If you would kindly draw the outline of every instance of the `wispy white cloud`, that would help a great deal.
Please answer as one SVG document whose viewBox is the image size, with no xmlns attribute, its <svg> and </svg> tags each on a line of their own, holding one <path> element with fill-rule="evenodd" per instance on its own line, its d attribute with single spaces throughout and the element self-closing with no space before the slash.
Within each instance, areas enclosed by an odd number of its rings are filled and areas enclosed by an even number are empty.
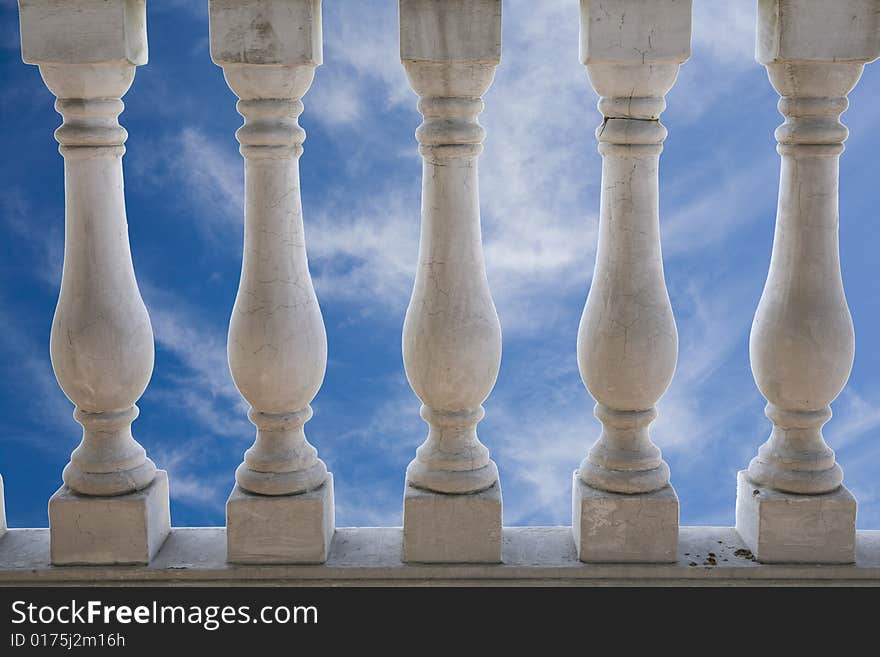
<svg viewBox="0 0 880 657">
<path fill-rule="evenodd" d="M 481 118 L 488 134 L 481 162 L 481 200 L 487 268 L 505 333 L 505 349 L 534 349 L 534 338 L 562 332 L 570 336 L 569 350 L 545 349 L 524 365 L 515 361 L 489 401 L 481 431 L 498 459 L 506 482 L 506 522 L 567 521 L 570 475 L 599 433 L 591 401 L 577 374 L 574 346 L 576 323 L 561 329 L 559 319 L 577 317 L 586 295 L 595 255 L 600 167 L 593 131 L 600 119 L 586 73 L 577 56 L 578 4 L 506 2 L 504 55 Z M 325 6 L 325 61 L 307 98 L 307 120 L 314 120 L 324 135 L 352 156 L 338 175 L 347 176 L 375 161 L 373 143 L 380 139 L 384 155 L 415 157 L 418 147 L 409 130 L 396 136 L 367 129 L 382 108 L 415 115 L 416 97 L 409 88 L 397 51 L 395 3 Z M 326 196 L 312 205 L 306 224 L 309 255 L 320 300 L 370 313 L 404 309 L 411 290 L 418 245 L 418 197 L 390 184 L 370 195 Z M 700 391 L 731 356 L 750 325 L 748 286 L 703 276 L 676 295 L 681 338 L 681 359 L 676 379 L 660 406 L 661 414 L 654 427 L 655 440 L 672 455 L 687 450 L 690 463 L 700 463 L 728 419 L 755 401 L 753 386 L 745 385 L 723 404 L 713 406 Z M 696 171 L 673 180 L 662 221 L 667 259 L 687 259 L 718 247 L 757 218 L 749 197 L 741 192 L 770 176 L 776 160 L 761 153 L 757 164 L 720 181 L 716 170 Z M 729 90 L 729 78 L 751 69 L 752 10 L 725 6 L 722 21 L 705 5 L 695 13 L 694 58 L 686 66 L 692 72 L 679 78 L 678 101 L 670 107 L 681 123 L 697 123 Z M 184 183 L 192 207 L 208 207 L 199 217 L 213 220 L 212 211 L 225 217 L 216 230 L 231 229 L 241 217 L 241 162 L 233 149 L 219 149 L 200 131 L 186 127 L 180 134 L 181 151 L 166 168 Z M 371 446 L 385 465 L 405 463 L 425 432 L 410 390 L 402 388 L 321 451 L 328 460 L 343 459 L 349 445 Z M 362 503 L 339 494 L 341 515 L 376 522 L 399 518 L 399 490 Z M 192 342 L 159 313 L 157 339 L 179 342 L 181 354 Z M 374 490 L 387 472 L 359 472 L 355 479 Z M 369 148 L 350 149 L 352 129 Z M 722 22 L 727 25 L 723 39 L 714 38 Z M 336 486 L 344 493 L 351 483 L 340 480 Z"/>
<path fill-rule="evenodd" d="M 20 395 L 22 385 L 27 392 L 18 399 L 20 412 L 8 412 L 0 422 L 2 428 L 0 440 L 21 440 L 52 455 L 67 454 L 75 447 L 81 437 L 81 430 L 72 417 L 73 405 L 64 395 L 55 378 L 49 358 L 48 331 L 52 319 L 47 319 L 45 336 L 42 340 L 24 327 L 15 314 L 0 309 L 0 324 L 4 327 L 0 334 L 0 352 L 5 360 L 15 364 L 14 377 L 4 382 L 3 388 L 17 388 Z M 5 307 L 15 306 L 4 302 Z"/>
<path fill-rule="evenodd" d="M 830 443 L 835 450 L 858 450 L 865 447 L 863 441 L 867 436 L 873 443 L 876 434 L 880 428 L 880 391 L 873 390 L 868 393 L 859 390 L 851 383 L 843 391 L 840 396 L 833 404 L 834 416 L 824 429 Z"/>
<path fill-rule="evenodd" d="M 364 106 L 368 99 L 378 94 L 386 108 L 411 104 L 415 99 L 399 61 L 397 2 L 360 2 L 356 3 L 326 3 L 323 9 L 324 66 L 319 73 L 319 81 L 310 92 L 309 103 L 325 109 L 315 114 L 316 119 L 329 127 L 350 125 L 367 126 L 376 118 L 369 115 Z"/>
<path fill-rule="evenodd" d="M 234 480 L 233 472 L 208 472 L 202 465 L 203 461 L 204 441 L 190 441 L 180 445 L 162 445 L 152 451 L 151 456 L 158 466 L 168 472 L 170 495 L 172 499 L 190 505 L 198 507 L 209 513 L 219 513 L 223 511 L 226 499 Z"/>
<path fill-rule="evenodd" d="M 600 431 L 576 368 L 575 336 L 595 257 L 600 168 L 593 132 L 600 119 L 589 81 L 577 55 L 578 1 L 539 2 L 505 1 L 504 54 L 481 119 L 488 133 L 481 165 L 481 204 L 487 268 L 505 333 L 505 363 L 479 432 L 501 467 L 507 523 L 569 523 L 571 475 Z M 732 263 L 723 257 L 730 243 L 760 220 L 772 221 L 777 163 L 768 131 L 765 151 L 744 151 L 739 112 L 751 93 L 773 103 L 774 93 L 763 78 L 759 87 L 741 81 L 765 76 L 754 62 L 754 8 L 751 2 L 722 3 L 699 1 L 694 6 L 693 54 L 672 91 L 664 120 L 676 124 L 667 144 L 684 143 L 698 130 L 711 131 L 713 143 L 699 151 L 699 166 L 679 162 L 661 189 L 663 248 L 681 342 L 678 370 L 651 433 L 675 466 L 673 483 L 725 479 L 746 465 L 769 428 L 742 349 L 767 266 L 761 256 Z M 337 191 L 328 183 L 310 200 L 305 223 L 309 256 L 320 300 L 371 328 L 398 336 L 399 320 L 410 295 L 418 248 L 419 200 L 416 186 L 401 186 L 395 176 L 368 192 L 354 190 L 362 171 L 379 166 L 418 173 L 416 142 L 401 116 L 417 124 L 416 102 L 398 58 L 396 2 L 324 3 L 324 63 L 305 101 L 309 131 L 345 155 L 335 171 Z M 150 450 L 157 463 L 171 471 L 174 499 L 220 512 L 233 472 L 213 472 L 204 450 L 221 449 L 239 455 L 255 431 L 245 417 L 247 406 L 231 382 L 226 361 L 225 322 L 209 318 L 181 294 L 163 290 L 141 277 L 158 345 L 174 355 L 173 369 L 146 393 L 179 412 L 192 435 Z M 331 390 L 322 390 L 316 405 L 328 416 L 338 410 L 340 431 L 316 442 L 324 459 L 349 476 L 336 478 L 338 517 L 346 524 L 399 524 L 404 466 L 427 432 L 414 397 L 399 372 L 366 414 L 351 418 Z M 200 125 L 176 126 L 145 152 L 126 156 L 126 172 L 151 181 L 156 192 L 172 189 L 209 246 L 240 244 L 243 188 L 242 164 L 233 135 L 213 135 Z M 868 452 L 867 441 L 880 424 L 873 391 L 848 389 L 836 404 L 837 415 L 825 433 L 844 457 Z M 46 423 L 70 426 L 69 407 L 55 384 L 44 347 L 8 332 L 0 337 L 11 351 L 34 354 L 22 369 L 38 393 L 53 399 Z M 60 233 L 30 230 L 27 208 L 11 196 L 4 205 L 4 226 L 28 241 L 44 266 L 34 274 L 53 286 L 60 280 Z M 730 517 L 730 493 L 700 507 L 691 486 L 681 486 L 682 505 L 707 522 Z M 204 1 L 175 0 L 151 11 L 189 10 L 204 17 Z M 869 482 L 870 474 L 859 461 L 848 475 Z M 861 483 L 860 496 L 880 500 L 880 490 Z M 735 92 L 739 109 L 728 107 Z"/>
<path fill-rule="evenodd" d="M 20 247 L 31 254 L 27 274 L 34 276 L 41 284 L 53 290 L 57 290 L 60 284 L 63 260 L 63 215 L 55 220 L 50 220 L 42 216 L 42 211 L 36 208 L 28 199 L 22 190 L 12 189 L 6 191 L 0 198 L 0 220 L 7 234 L 7 239 L 15 240 Z"/>
<path fill-rule="evenodd" d="M 694 57 L 698 64 L 704 61 L 710 66 L 723 65 L 725 70 L 748 67 L 754 65 L 756 18 L 756 3 L 747 1 L 726 2 L 720 3 L 713 0 L 697 0 L 693 5 L 692 28 L 692 48 Z"/>
<path fill-rule="evenodd" d="M 141 281 L 141 288 L 149 309 L 155 337 L 158 344 L 174 354 L 182 367 L 174 388 L 155 390 L 152 394 L 185 410 L 190 414 L 190 419 L 209 429 L 216 435 L 250 438 L 253 434 L 253 427 L 245 418 L 248 406 L 234 386 L 227 364 L 225 331 L 186 308 L 184 300 L 157 288 L 147 281 Z"/>
<path fill-rule="evenodd" d="M 345 301 L 381 312 L 388 308 L 405 308 L 411 291 L 418 251 L 418 199 L 406 197 L 402 192 L 393 189 L 357 203 L 353 207 L 326 207 L 321 209 L 307 221 L 306 234 L 309 256 L 315 276 L 315 285 L 320 298 Z"/>
<path fill-rule="evenodd" d="M 171 198 L 185 210 L 208 243 L 215 248 L 230 244 L 231 237 L 241 240 L 244 191 L 243 163 L 238 153 L 237 144 L 231 134 L 227 139 L 219 139 L 195 126 L 185 126 L 178 131 L 167 134 L 150 144 L 150 148 L 141 150 L 127 162 L 127 174 L 137 176 L 141 184 L 159 191 L 171 187 L 180 192 Z"/>
</svg>

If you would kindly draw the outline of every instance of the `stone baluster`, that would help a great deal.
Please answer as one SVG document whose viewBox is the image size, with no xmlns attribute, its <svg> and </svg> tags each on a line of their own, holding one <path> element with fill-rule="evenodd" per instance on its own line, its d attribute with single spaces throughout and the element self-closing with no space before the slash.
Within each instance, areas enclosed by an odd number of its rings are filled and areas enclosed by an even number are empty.
<svg viewBox="0 0 880 657">
<path fill-rule="evenodd" d="M 210 0 L 211 58 L 222 68 L 229 87 L 239 98 L 237 108 L 245 123 L 236 133 L 245 165 L 245 220 L 242 276 L 230 323 L 228 346 L 229 365 L 236 386 L 252 407 L 247 416 L 257 427 L 256 440 L 236 472 L 236 484 L 227 503 L 228 560 L 233 562 L 320 563 L 326 559 L 335 527 L 332 476 L 306 439 L 303 427 L 312 415 L 310 404 L 322 384 L 326 368 L 327 344 L 323 320 L 308 269 L 300 193 L 299 160 L 305 135 L 297 120 L 303 109 L 302 100 L 322 59 L 320 0 Z"/>
<path fill-rule="evenodd" d="M 22 60 L 38 65 L 44 82 L 57 98 L 55 105 L 64 122 L 55 133 L 65 165 L 65 250 L 61 289 L 51 332 L 50 351 L 55 374 L 62 389 L 75 406 L 74 418 L 83 428 L 82 440 L 63 473 L 64 484 L 48 502 L 53 563 L 145 563 L 154 555 L 170 531 L 167 475 L 146 457 L 145 450 L 132 438 L 131 423 L 139 415 L 135 403 L 145 390 L 153 369 L 154 349 L 150 321 L 137 286 L 129 246 L 123 187 L 122 157 L 127 134 L 116 119 L 123 109 L 121 98 L 132 84 L 136 67 L 147 62 L 146 14 L 144 0 L 20 0 Z"/>
<path fill-rule="evenodd" d="M 778 106 L 786 121 L 776 130 L 781 166 L 777 218 L 769 271 L 749 336 L 751 365 L 756 384 L 767 400 L 766 412 L 773 430 L 746 471 L 738 473 L 736 528 L 760 562 L 850 562 L 854 561 L 856 501 L 842 483 L 842 471 L 822 434 L 822 427 L 831 417 L 830 403 L 839 395 L 849 376 L 854 358 L 854 333 L 841 278 L 838 241 L 838 191 L 839 159 L 848 132 L 838 119 L 848 105 L 847 95 L 859 80 L 865 63 L 880 55 L 880 4 L 875 0 L 839 0 L 833 3 L 817 3 L 804 0 L 760 0 L 758 7 L 756 59 L 767 68 L 770 81 L 781 97 Z"/>
<path fill-rule="evenodd" d="M 596 133 L 603 160 L 599 236 L 594 275 L 578 332 L 578 364 L 583 381 L 596 402 L 595 413 L 602 424 L 602 433 L 573 477 L 573 530 L 580 560 L 593 562 L 616 561 L 669 562 L 677 558 L 679 506 L 677 497 L 669 481 L 669 469 L 647 431 L 656 414 L 655 405 L 672 380 L 677 357 L 677 332 L 664 278 L 660 239 L 658 172 L 659 158 L 667 131 L 658 119 L 665 106 L 665 95 L 675 82 L 680 65 L 690 56 L 691 0 L 581 0 L 581 57 L 600 100 L 597 107 L 604 118 Z"/>
<path fill-rule="evenodd" d="M 477 165 L 485 132 L 476 120 L 483 107 L 482 96 L 492 82 L 501 51 L 501 0 L 400 0 L 400 55 L 410 83 L 420 98 L 418 106 L 424 120 L 416 133 L 423 162 L 422 214 L 418 269 L 403 328 L 403 357 L 408 380 L 422 403 L 421 416 L 429 426 L 428 436 L 407 469 L 404 503 L 404 560 L 420 562 L 498 562 L 501 558 L 502 501 L 497 467 L 476 435 L 476 426 L 485 413 L 481 405 L 491 392 L 499 370 L 501 354 L 501 329 L 488 286 L 481 244 Z"/>
</svg>

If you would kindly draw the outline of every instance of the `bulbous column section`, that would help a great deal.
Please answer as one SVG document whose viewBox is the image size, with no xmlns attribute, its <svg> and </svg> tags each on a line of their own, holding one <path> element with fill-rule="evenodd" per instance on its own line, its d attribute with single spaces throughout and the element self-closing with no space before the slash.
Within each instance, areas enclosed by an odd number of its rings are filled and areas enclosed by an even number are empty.
<svg viewBox="0 0 880 657">
<path fill-rule="evenodd" d="M 308 269 L 302 214 L 298 163 L 305 134 L 296 120 L 304 108 L 301 99 L 313 81 L 315 67 L 321 63 L 321 17 L 319 0 L 211 0 L 210 5 L 211 49 L 213 60 L 224 69 L 225 80 L 239 98 L 237 109 L 246 121 L 236 134 L 245 163 L 245 220 L 242 274 L 229 328 L 228 352 L 230 369 L 237 388 L 252 407 L 247 416 L 257 427 L 256 440 L 236 472 L 236 485 L 227 504 L 228 560 L 238 562 L 324 562 L 333 533 L 333 483 L 325 465 L 307 440 L 302 426 L 313 415 L 310 405 L 326 374 L 327 344 L 323 321 Z"/>
<path fill-rule="evenodd" d="M 776 0 L 759 2 L 757 60 L 767 67 L 769 79 L 780 95 L 779 108 L 786 120 L 776 131 L 781 164 L 779 198 L 772 255 L 767 280 L 755 315 L 750 338 L 750 359 L 756 383 L 768 402 L 765 412 L 773 424 L 771 434 L 746 471 L 740 473 L 737 502 L 737 528 L 761 561 L 849 562 L 854 559 L 856 501 L 842 485 L 843 473 L 820 430 L 831 417 L 830 403 L 839 395 L 849 376 L 854 358 L 854 332 L 841 277 L 838 241 L 838 163 L 848 131 L 838 120 L 848 103 L 846 96 L 858 82 L 865 62 L 876 58 L 880 44 L 880 22 L 875 1 L 847 0 L 820 8 L 800 1 Z"/>
<path fill-rule="evenodd" d="M 240 98 L 237 107 L 246 122 L 236 133 L 245 161 L 245 224 L 242 275 L 229 327 L 228 353 L 230 369 L 236 386 L 252 407 L 247 417 L 258 427 L 256 439 L 236 473 L 236 481 L 243 490 L 264 495 L 291 495 L 319 488 L 328 476 L 326 467 L 306 438 L 302 427 L 312 414 L 310 403 L 319 390 L 325 373 L 327 345 L 323 321 L 308 269 L 300 196 L 298 162 L 305 133 L 296 121 L 303 108 L 300 98 L 311 84 L 315 68 L 308 66 L 230 66 L 225 69 L 225 79 Z"/>
<path fill-rule="evenodd" d="M 677 555 L 678 500 L 669 482 L 669 469 L 647 431 L 656 416 L 655 404 L 670 384 L 677 360 L 677 333 L 664 278 L 660 239 L 658 165 L 666 130 L 658 121 L 680 66 L 690 55 L 691 1 L 665 0 L 649 3 L 636 0 L 582 1 L 581 54 L 599 98 L 598 108 L 604 118 L 596 133 L 603 160 L 599 236 L 595 270 L 578 333 L 578 366 L 585 385 L 597 402 L 595 412 L 602 424 L 602 433 L 574 477 L 573 525 L 580 558 L 585 561 L 673 561 Z"/>
<path fill-rule="evenodd" d="M 423 161 L 422 215 L 419 263 L 403 329 L 403 357 L 408 380 L 422 403 L 421 416 L 429 425 L 428 437 L 407 469 L 404 515 L 404 559 L 410 561 L 500 561 L 501 497 L 497 468 L 477 436 L 476 426 L 485 414 L 481 405 L 493 389 L 501 359 L 501 330 L 486 276 L 481 241 L 477 165 L 485 132 L 476 120 L 483 107 L 482 96 L 490 86 L 500 57 L 501 31 L 501 0 L 400 0 L 401 58 L 411 85 L 420 98 L 418 107 L 425 120 L 416 132 Z"/>
<path fill-rule="evenodd" d="M 132 84 L 136 66 L 147 63 L 145 2 L 134 0 L 73 0 L 63 3 L 46 0 L 21 0 L 20 5 L 23 61 L 39 65 L 42 78 L 57 99 L 55 107 L 64 120 L 55 133 L 65 163 L 65 249 L 61 288 L 51 332 L 50 351 L 56 379 L 75 407 L 74 418 L 83 427 L 82 439 L 63 472 L 64 486 L 51 498 L 49 508 L 53 563 L 95 563 L 148 562 L 167 536 L 170 525 L 167 476 L 155 466 L 132 435 L 131 424 L 139 413 L 135 403 L 145 390 L 152 373 L 154 357 L 153 337 L 149 318 L 138 289 L 129 246 L 124 197 L 122 161 L 127 133 L 116 120 L 124 108 L 121 98 Z"/>
</svg>

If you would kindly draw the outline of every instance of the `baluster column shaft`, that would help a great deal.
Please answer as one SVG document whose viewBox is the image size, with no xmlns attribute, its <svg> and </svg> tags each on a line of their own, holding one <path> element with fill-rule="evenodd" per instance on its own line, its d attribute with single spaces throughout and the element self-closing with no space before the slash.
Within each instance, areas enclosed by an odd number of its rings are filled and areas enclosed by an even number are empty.
<svg viewBox="0 0 880 657">
<path fill-rule="evenodd" d="M 247 563 L 318 563 L 326 560 L 335 527 L 332 477 L 302 429 L 312 415 L 310 404 L 320 388 L 326 369 L 327 345 L 323 320 L 308 269 L 302 214 L 298 163 L 305 134 L 297 120 L 303 109 L 301 99 L 310 86 L 322 57 L 320 0 L 210 0 L 211 55 L 215 63 L 222 67 L 229 87 L 240 99 L 236 107 L 246 121 L 236 134 L 245 163 L 245 220 L 242 276 L 230 322 L 228 346 L 229 365 L 236 386 L 252 407 L 247 416 L 257 427 L 256 439 L 236 472 L 236 484 L 227 503 L 228 561 Z"/>
<path fill-rule="evenodd" d="M 121 99 L 133 81 L 136 66 L 147 63 L 145 2 L 136 0 L 20 0 L 20 9 L 23 61 L 38 65 L 44 82 L 57 98 L 55 106 L 64 121 L 55 134 L 65 164 L 65 250 L 61 289 L 51 332 L 50 351 L 56 377 L 65 394 L 77 406 L 73 416 L 83 429 L 82 440 L 63 472 L 64 484 L 49 502 L 52 559 L 55 564 L 148 562 L 170 532 L 167 474 L 156 467 L 132 436 L 131 424 L 138 414 L 136 403 L 146 388 L 153 369 L 154 348 L 150 321 L 136 282 L 128 240 L 121 160 L 127 133 L 116 120 L 124 107 Z"/>
<path fill-rule="evenodd" d="M 736 529 L 761 562 L 850 562 L 854 560 L 856 501 L 842 484 L 843 474 L 822 434 L 822 427 L 831 417 L 830 403 L 839 395 L 849 376 L 854 358 L 854 332 L 841 277 L 838 241 L 838 193 L 839 159 L 848 132 L 838 119 L 849 103 L 846 97 L 859 80 L 864 64 L 880 54 L 880 18 L 873 0 L 847 0 L 819 5 L 799 0 L 760 0 L 758 8 L 756 59 L 767 68 L 769 79 L 780 95 L 779 108 L 786 120 L 776 131 L 781 164 L 778 208 L 770 269 L 750 333 L 750 358 L 755 381 L 768 402 L 766 412 L 774 427 L 747 470 L 738 474 Z"/>
<path fill-rule="evenodd" d="M 597 402 L 595 412 L 602 424 L 602 433 L 573 478 L 573 531 L 581 561 L 674 561 L 677 556 L 679 501 L 669 482 L 669 469 L 649 436 L 648 427 L 656 416 L 655 404 L 671 382 L 677 358 L 677 333 L 664 279 L 660 242 L 658 164 L 667 131 L 658 119 L 665 106 L 665 96 L 690 52 L 691 0 L 659 0 L 649 3 L 638 0 L 581 0 L 581 56 L 600 99 L 598 107 L 604 118 L 596 133 L 603 160 L 599 240 L 594 274 L 578 333 L 578 364 L 584 383 Z"/>
<path fill-rule="evenodd" d="M 502 502 L 497 468 L 477 436 L 476 426 L 485 413 L 481 405 L 494 387 L 501 359 L 501 333 L 486 274 L 481 243 L 477 166 L 484 133 L 476 118 L 483 108 L 482 96 L 491 84 L 501 49 L 501 0 L 400 0 L 400 31 L 401 59 L 425 120 L 416 132 L 423 161 L 422 219 L 418 269 L 403 329 L 403 357 L 409 383 L 422 403 L 421 416 L 429 425 L 428 437 L 407 469 L 404 503 L 404 560 L 423 562 L 499 562 L 501 557 Z"/>
</svg>

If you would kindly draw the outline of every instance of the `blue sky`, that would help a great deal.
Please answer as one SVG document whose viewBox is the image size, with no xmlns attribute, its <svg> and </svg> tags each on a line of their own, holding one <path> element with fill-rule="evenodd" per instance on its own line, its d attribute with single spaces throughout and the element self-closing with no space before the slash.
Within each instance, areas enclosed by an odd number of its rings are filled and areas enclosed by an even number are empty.
<svg viewBox="0 0 880 657">
<path fill-rule="evenodd" d="M 488 274 L 504 333 L 503 365 L 478 432 L 500 467 L 506 525 L 569 524 L 571 474 L 599 433 L 592 403 L 578 376 L 575 352 L 577 329 L 594 265 L 601 165 L 593 133 L 600 120 L 584 67 L 578 62 L 578 4 L 576 0 L 504 0 L 503 57 L 480 120 L 488 132 L 480 167 L 482 221 Z M 398 57 L 396 1 L 324 0 L 324 61 L 306 98 L 301 122 L 308 135 L 301 163 L 303 204 L 310 265 L 328 334 L 330 361 L 306 432 L 335 476 L 338 525 L 399 525 L 405 468 L 427 431 L 401 366 L 400 333 L 417 260 L 421 166 L 413 133 L 421 120 Z M 242 164 L 233 132 L 241 125 L 234 98 L 208 53 L 207 0 L 150 0 L 148 4 L 149 64 L 139 68 L 120 120 L 129 132 L 125 166 L 127 210 L 135 269 L 156 337 L 156 366 L 133 431 L 157 464 L 170 472 L 174 525 L 219 525 L 236 468 L 255 433 L 226 367 L 225 333 L 238 282 L 242 231 Z M 684 524 L 733 524 L 736 471 L 746 466 L 770 430 L 748 365 L 748 333 L 769 263 L 778 181 L 776 94 L 754 57 L 754 2 L 694 0 L 693 57 L 683 66 L 661 121 L 670 129 L 661 163 L 661 223 L 667 283 L 679 330 L 680 354 L 674 382 L 660 404 L 652 435 L 671 466 Z M 63 248 L 63 171 L 53 132 L 61 120 L 36 68 L 21 64 L 16 1 L 0 0 L 0 128 L 7 155 L 0 162 L 0 461 L 10 526 L 47 526 L 46 503 L 80 434 L 48 361 L 48 340 L 60 279 Z M 851 133 L 841 164 L 840 192 L 842 269 L 857 336 L 855 368 L 824 432 L 859 503 L 860 528 L 880 528 L 880 442 L 875 439 L 880 423 L 880 296 L 876 293 L 877 231 L 880 68 L 868 66 L 843 118 Z"/>
</svg>

